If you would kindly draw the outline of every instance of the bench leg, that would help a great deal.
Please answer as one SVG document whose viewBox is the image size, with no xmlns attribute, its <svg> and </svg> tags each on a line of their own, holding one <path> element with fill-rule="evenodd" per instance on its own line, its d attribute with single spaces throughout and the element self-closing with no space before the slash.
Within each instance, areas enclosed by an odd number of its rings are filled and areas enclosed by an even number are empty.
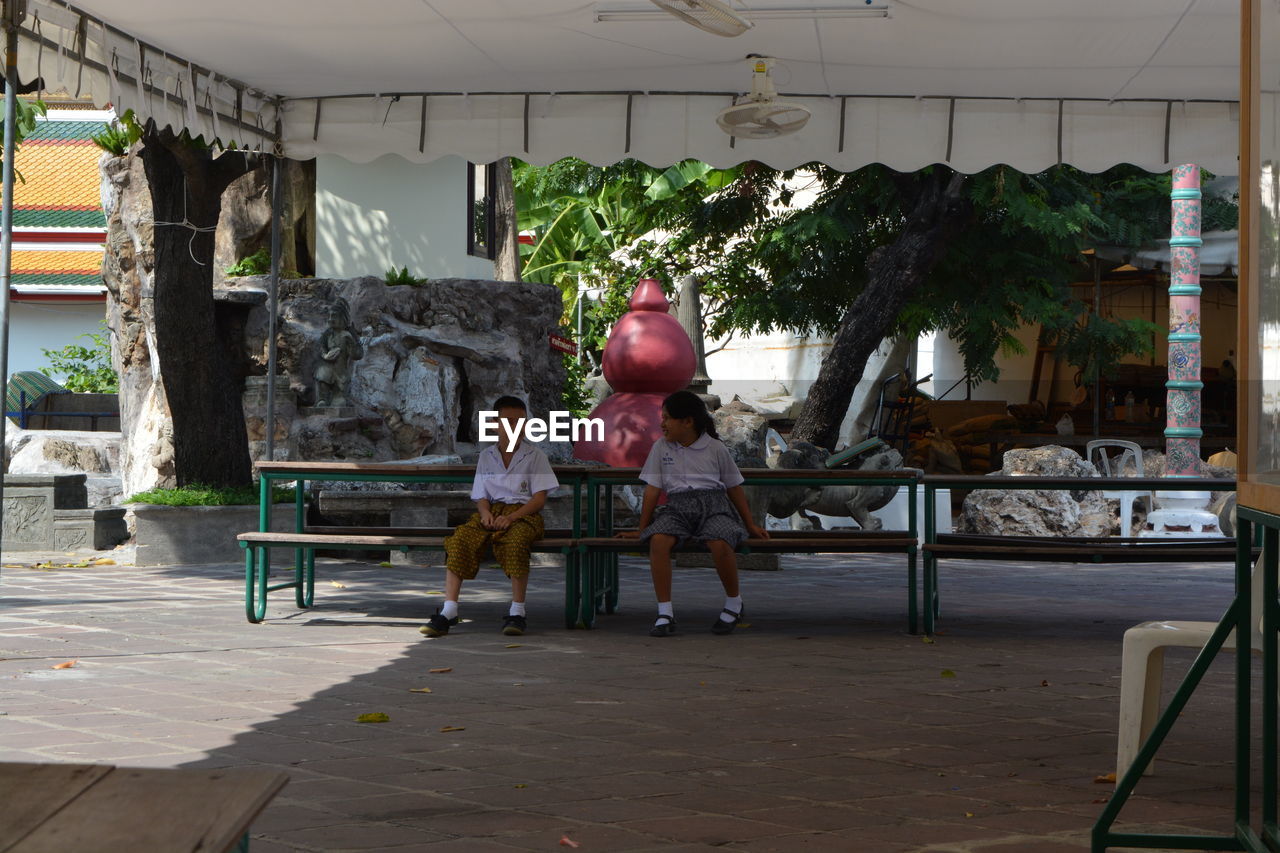
<svg viewBox="0 0 1280 853">
<path fill-rule="evenodd" d="M 937 586 L 937 557 L 927 552 L 924 556 L 924 581 L 923 585 L 924 599 L 924 634 L 931 636 L 935 630 L 938 611 Z"/>
<path fill-rule="evenodd" d="M 584 564 L 579 574 L 581 581 L 579 593 L 579 609 L 577 623 L 580 627 L 587 629 L 594 627 L 597 578 L 600 568 L 601 554 L 586 554 Z"/>
<path fill-rule="evenodd" d="M 574 549 L 565 549 L 565 592 L 564 609 L 565 628 L 571 630 L 576 628 L 580 606 L 581 592 L 581 567 L 584 557 Z"/>
<path fill-rule="evenodd" d="M 304 609 L 311 607 L 314 599 L 314 548 L 300 549 L 295 550 L 295 603 L 299 608 Z"/>
<path fill-rule="evenodd" d="M 918 601 L 919 592 L 918 583 L 918 557 L 917 550 L 913 545 L 908 552 L 908 632 L 914 635 L 919 631 Z"/>
<path fill-rule="evenodd" d="M 619 600 L 619 555 L 610 555 L 607 571 L 607 590 L 605 602 L 605 613 L 610 614 L 616 613 Z"/>
<path fill-rule="evenodd" d="M 264 617 L 266 612 L 267 574 L 264 567 L 269 561 L 269 549 L 264 548 L 260 549 L 250 545 L 246 549 L 246 590 L 245 595 L 246 617 L 250 623 L 260 623 Z"/>
</svg>

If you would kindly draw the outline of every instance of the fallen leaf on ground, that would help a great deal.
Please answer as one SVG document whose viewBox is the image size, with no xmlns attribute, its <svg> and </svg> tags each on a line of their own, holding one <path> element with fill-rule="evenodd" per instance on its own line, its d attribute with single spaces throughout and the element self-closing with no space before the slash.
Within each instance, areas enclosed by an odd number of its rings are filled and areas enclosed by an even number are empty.
<svg viewBox="0 0 1280 853">
<path fill-rule="evenodd" d="M 359 723 L 382 723 L 389 722 L 390 718 L 387 714 L 380 712 L 373 712 L 359 715 L 355 721 Z"/>
<path fill-rule="evenodd" d="M 752 627 L 751 623 L 739 622 L 737 626 L 740 629 L 744 629 Z"/>
<path fill-rule="evenodd" d="M 510 649 L 518 648 L 522 647 L 522 644 L 507 644 L 506 643 L 505 648 Z"/>
<path fill-rule="evenodd" d="M 384 561 L 378 563 L 378 566 L 384 568 L 393 568 L 395 565 L 390 562 Z"/>
<path fill-rule="evenodd" d="M 410 688 L 408 692 L 423 693 L 430 693 L 432 692 L 431 688 L 427 687 L 422 687 L 418 688 Z"/>
<path fill-rule="evenodd" d="M 346 585 L 337 581 L 330 581 L 331 586 L 338 588 L 346 588 Z"/>
<path fill-rule="evenodd" d="M 967 818 L 971 818 L 975 817 L 975 813 L 969 812 L 965 812 L 964 815 Z"/>
<path fill-rule="evenodd" d="M 447 673 L 452 671 L 452 667 L 439 667 L 435 668 L 429 669 L 429 673 L 438 674 L 443 673 Z"/>
<path fill-rule="evenodd" d="M 945 669 L 941 671 L 941 678 L 956 678 L 956 673 L 949 669 Z"/>
<path fill-rule="evenodd" d="M 1042 680 L 1040 687 L 1049 687 L 1050 683 L 1046 680 Z"/>
<path fill-rule="evenodd" d="M 70 660 L 55 665 L 51 667 L 51 669 L 58 670 L 67 669 L 71 668 L 75 666 L 77 662 L 76 660 Z"/>
<path fill-rule="evenodd" d="M 921 638 L 923 643 L 928 644 L 934 644 L 937 642 L 931 637 L 926 636 Z"/>
<path fill-rule="evenodd" d="M 103 566 L 112 565 L 116 565 L 116 562 L 114 560 L 107 558 L 101 558 L 94 561 L 94 565 Z"/>
<path fill-rule="evenodd" d="M 424 593 L 427 595 L 443 595 L 445 592 L 438 590 L 429 590 Z"/>
<path fill-rule="evenodd" d="M 514 785 L 514 788 L 519 789 L 523 789 L 527 787 L 527 785 L 523 783 L 518 784 Z"/>
<path fill-rule="evenodd" d="M 1115 771 L 1107 774 L 1097 776 L 1094 780 L 1095 783 L 1100 784 L 1112 784 L 1116 783 L 1117 779 Z"/>
<path fill-rule="evenodd" d="M 24 568 L 23 564 L 3 564 L 3 568 Z"/>
<path fill-rule="evenodd" d="M 579 848 L 581 844 L 563 835 L 558 843 L 562 846 L 573 848 Z"/>
<path fill-rule="evenodd" d="M 451 732 L 464 731 L 466 727 L 454 726 L 443 726 L 439 731 L 443 733 Z"/>
<path fill-rule="evenodd" d="M 1103 804 L 1108 802 L 1108 798 L 1096 798 L 1090 801 L 1093 804 Z"/>
</svg>

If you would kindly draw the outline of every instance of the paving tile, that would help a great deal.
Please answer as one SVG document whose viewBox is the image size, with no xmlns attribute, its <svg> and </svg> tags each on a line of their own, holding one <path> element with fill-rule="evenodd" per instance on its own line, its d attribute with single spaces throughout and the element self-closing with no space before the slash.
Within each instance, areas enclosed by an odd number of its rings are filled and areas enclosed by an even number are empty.
<svg viewBox="0 0 1280 853">
<path fill-rule="evenodd" d="M 622 561 L 622 609 L 589 633 L 558 628 L 562 589 L 555 573 L 536 578 L 529 605 L 548 619 L 513 650 L 493 631 L 510 597 L 504 578 L 483 573 L 464 593 L 467 623 L 445 641 L 422 641 L 416 630 L 431 599 L 405 593 L 439 588 L 441 573 L 327 561 L 322 571 L 348 587 L 323 590 L 315 610 L 299 613 L 286 595 L 273 595 L 267 622 L 249 626 L 243 619 L 240 565 L 57 571 L 4 570 L 0 592 L 23 605 L 0 612 L 0 655 L 25 658 L 0 662 L 0 760 L 109 762 L 145 766 L 280 767 L 292 780 L 254 825 L 254 850 L 432 850 L 483 853 L 557 849 L 564 833 L 590 850 L 671 852 L 836 850 L 857 853 L 1050 853 L 1087 849 L 1089 830 L 1113 788 L 1092 783 L 1114 763 L 1120 639 L 1126 627 L 1146 618 L 1216 619 L 1233 586 L 1227 566 L 1018 566 L 976 562 L 943 567 L 944 628 L 932 645 L 904 633 L 902 566 L 894 557 L 785 557 L 783 572 L 744 575 L 745 596 L 769 608 L 727 641 L 693 629 L 673 643 L 647 638 L 652 595 L 644 560 Z M 1233 672 L 1219 660 L 1180 720 L 1157 766 L 1122 815 L 1124 829 L 1217 832 L 1230 827 Z M 678 605 L 692 627 L 718 605 L 714 572 L 690 569 L 677 574 Z M 1170 654 L 1166 694 L 1191 656 Z M 390 714 L 390 724 L 357 724 L 354 717 L 371 710 Z M 67 658 L 81 661 L 73 670 L 48 669 Z"/>
</svg>

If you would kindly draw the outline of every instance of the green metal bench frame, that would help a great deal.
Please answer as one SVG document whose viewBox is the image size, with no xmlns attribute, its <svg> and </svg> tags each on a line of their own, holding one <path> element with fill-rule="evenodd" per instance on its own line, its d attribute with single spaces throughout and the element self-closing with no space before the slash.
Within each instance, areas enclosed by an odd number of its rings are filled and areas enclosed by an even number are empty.
<svg viewBox="0 0 1280 853">
<path fill-rule="evenodd" d="M 843 531 L 822 546 L 784 548 L 756 540 L 753 552 L 791 553 L 842 553 L 883 552 L 902 553 L 907 556 L 908 632 L 914 634 L 918 632 L 917 530 L 916 497 L 923 473 L 913 469 L 892 471 L 826 470 L 741 469 L 746 486 L 833 486 L 844 485 L 908 487 L 908 531 Z M 634 540 L 613 540 L 613 489 L 618 486 L 641 484 L 639 469 L 602 468 L 589 470 L 586 479 L 588 517 L 586 539 L 582 546 L 582 606 L 580 622 L 584 627 L 592 627 L 597 613 L 613 614 L 616 610 L 619 598 L 618 557 L 620 553 L 639 552 L 645 547 Z M 738 553 L 753 553 L 750 541 Z"/>
<path fill-rule="evenodd" d="M 938 534 L 936 522 L 937 489 L 992 489 L 1068 491 L 1137 489 L 1195 491 L 1235 491 L 1236 481 L 1205 478 L 1083 478 L 1026 476 L 926 475 L 924 479 L 925 542 L 922 548 L 924 568 L 924 628 L 926 635 L 933 635 L 940 612 L 938 559 L 1003 560 L 1030 562 L 1122 563 L 1162 562 L 1230 562 L 1236 559 L 1236 545 L 1228 538 L 1165 539 L 1121 537 L 1100 538 L 995 536 L 975 534 Z"/>
</svg>

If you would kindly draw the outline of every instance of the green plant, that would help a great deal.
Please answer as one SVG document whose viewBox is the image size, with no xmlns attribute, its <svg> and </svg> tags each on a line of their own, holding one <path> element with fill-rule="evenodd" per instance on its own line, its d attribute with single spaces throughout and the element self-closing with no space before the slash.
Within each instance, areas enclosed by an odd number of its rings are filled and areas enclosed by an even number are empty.
<svg viewBox="0 0 1280 853">
<path fill-rule="evenodd" d="M 225 270 L 225 274 L 232 277 L 270 274 L 271 268 L 271 258 L 269 249 L 264 247 L 244 258 Z"/>
<path fill-rule="evenodd" d="M 410 274 L 406 266 L 397 271 L 394 267 L 387 270 L 384 278 L 387 286 L 419 286 L 426 284 L 427 280 L 423 278 L 419 278 Z"/>
<path fill-rule="evenodd" d="M 101 332 L 81 334 L 77 339 L 88 338 L 93 346 L 88 347 L 70 343 L 59 350 L 42 349 L 51 366 L 40 368 L 40 372 L 54 378 L 62 377 L 61 382 L 69 391 L 85 393 L 116 393 L 118 389 L 118 376 L 111 365 L 109 335 L 104 320 Z"/>
<path fill-rule="evenodd" d="M 212 487 L 197 485 L 175 488 L 156 488 L 136 494 L 126 499 L 124 503 L 144 503 L 171 506 L 199 506 L 254 505 L 259 503 L 259 491 L 257 486 L 250 485 L 235 487 Z M 295 501 L 296 491 L 292 486 L 287 488 L 273 488 L 273 503 L 287 503 Z"/>
<path fill-rule="evenodd" d="M 116 156 L 124 156 L 128 151 L 142 136 L 143 129 L 136 119 L 132 110 L 128 110 L 119 118 L 104 126 L 103 131 L 90 137 L 94 143 L 104 150 Z"/>
<path fill-rule="evenodd" d="M 562 357 L 565 370 L 565 378 L 562 394 L 562 407 L 576 417 L 586 417 L 590 411 L 592 399 L 585 382 L 590 372 L 590 364 L 585 360 L 579 362 L 576 357 L 564 353 Z"/>
</svg>

